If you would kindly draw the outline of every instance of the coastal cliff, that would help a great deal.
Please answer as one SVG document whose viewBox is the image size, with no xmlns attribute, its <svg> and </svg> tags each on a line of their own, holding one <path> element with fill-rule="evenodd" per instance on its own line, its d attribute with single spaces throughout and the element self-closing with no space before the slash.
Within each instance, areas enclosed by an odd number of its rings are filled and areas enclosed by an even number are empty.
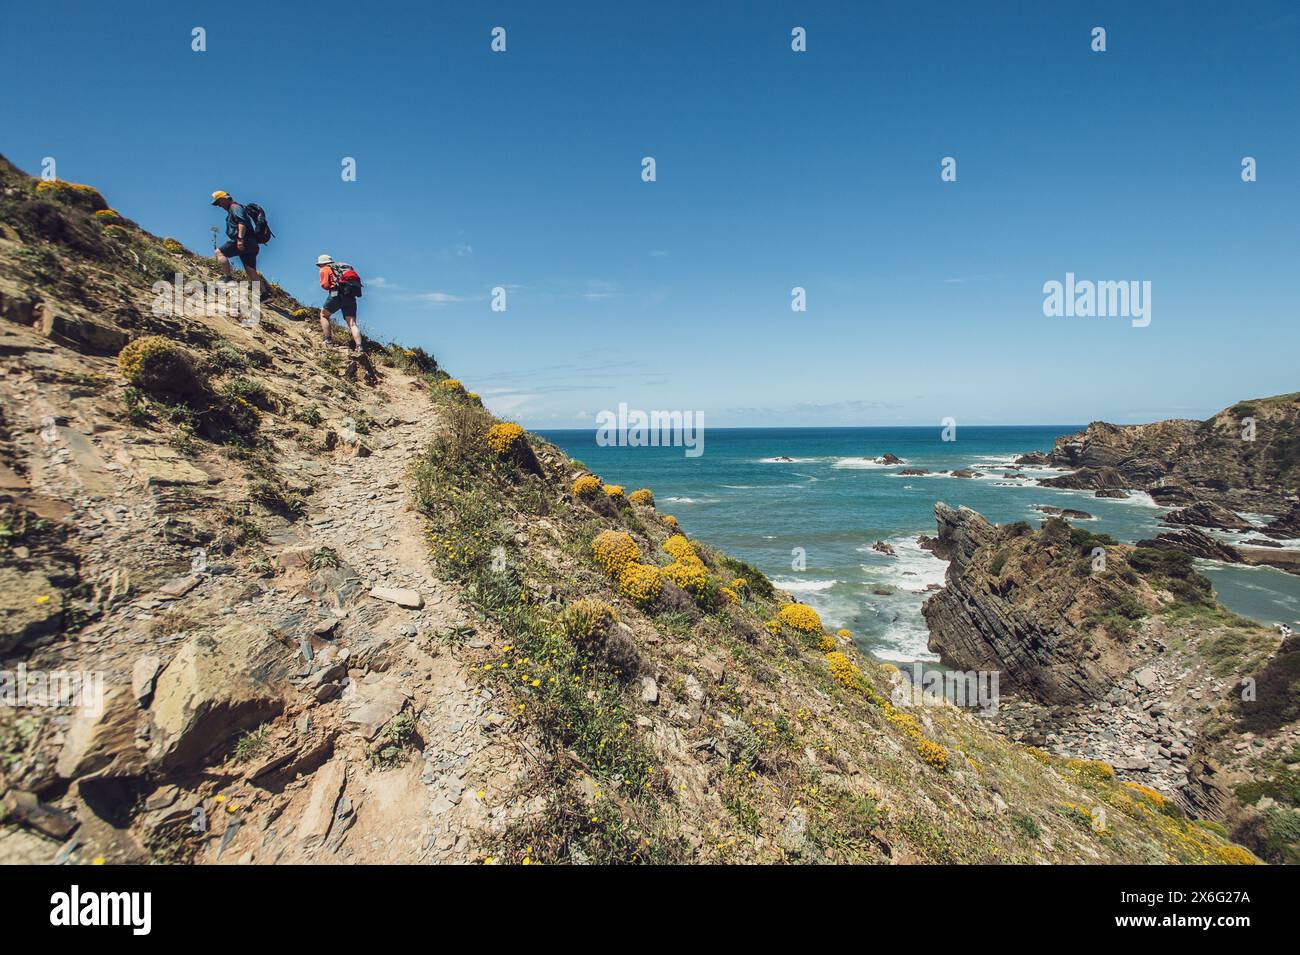
<svg viewBox="0 0 1300 955">
<path fill-rule="evenodd" d="M 1300 658 L 1294 638 L 1228 613 L 1214 600 L 1209 582 L 1192 568 L 1190 555 L 1160 539 L 1131 546 L 1075 528 L 1054 516 L 1036 530 L 1023 523 L 995 527 L 974 511 L 936 505 L 936 553 L 950 560 L 944 588 L 928 600 L 922 610 L 931 630 L 930 649 L 956 670 L 996 670 L 1014 694 L 999 707 L 998 724 L 1010 737 L 1075 757 L 1103 760 L 1125 778 L 1171 793 L 1186 811 L 1223 825 L 1273 862 L 1300 862 L 1300 823 L 1294 765 L 1300 752 Z M 1215 542 L 1190 527 L 1180 532 L 1199 548 L 1212 548 Z"/>
<path fill-rule="evenodd" d="M 962 669 L 1002 670 L 1006 682 L 1047 703 L 1100 698 L 1145 647 L 1129 624 L 1156 611 L 1174 597 L 1134 570 L 1132 549 L 1073 527 L 1059 517 L 1047 518 L 1038 532 L 1023 523 L 995 527 L 975 512 L 939 504 L 935 506 L 940 554 L 951 557 L 944 588 L 926 601 L 922 610 L 931 632 L 929 646 L 945 663 Z M 1208 594 L 1209 584 L 1188 568 L 1180 567 L 1179 587 Z"/>
<path fill-rule="evenodd" d="M 1045 461 L 1056 467 L 1072 469 L 1075 473 L 1045 480 L 1044 485 L 1066 488 L 1101 490 L 1135 489 L 1149 492 L 1158 503 L 1179 507 L 1209 501 L 1227 508 L 1270 514 L 1280 518 L 1292 512 L 1300 482 L 1300 392 L 1238 402 L 1203 421 L 1176 419 L 1141 425 L 1116 425 L 1094 421 L 1085 431 L 1059 438 Z"/>
<path fill-rule="evenodd" d="M 1070 473 L 1042 479 L 1042 486 L 1092 491 L 1099 497 L 1126 497 L 1132 491 L 1147 492 L 1157 504 L 1174 508 L 1161 519 L 1174 529 L 1142 544 L 1181 551 L 1191 556 L 1233 563 L 1270 566 L 1300 575 L 1300 549 L 1277 543 L 1300 538 L 1300 504 L 1296 501 L 1300 479 L 1300 392 L 1239 402 L 1204 421 L 1177 419 L 1142 425 L 1116 425 L 1094 421 L 1085 431 L 1057 438 L 1051 453 L 1033 452 L 1016 460 L 1022 466 L 1070 469 Z M 1254 536 L 1233 544 L 1212 536 L 1217 532 L 1254 532 Z M 1264 523 L 1254 523 L 1239 512 L 1266 516 Z"/>
</svg>

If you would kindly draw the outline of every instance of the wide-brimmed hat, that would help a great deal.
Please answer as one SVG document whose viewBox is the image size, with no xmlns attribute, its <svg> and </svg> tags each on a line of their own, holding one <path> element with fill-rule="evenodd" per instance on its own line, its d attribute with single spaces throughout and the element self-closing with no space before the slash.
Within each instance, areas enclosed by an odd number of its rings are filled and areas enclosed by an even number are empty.
<svg viewBox="0 0 1300 955">
<path fill-rule="evenodd" d="M 334 261 L 330 255 L 326 254 L 320 254 L 316 261 L 317 266 L 322 266 L 330 264 Z"/>
<path fill-rule="evenodd" d="M 211 205 L 218 205 L 223 200 L 232 198 L 226 191 L 219 190 L 212 193 L 212 198 Z"/>
</svg>

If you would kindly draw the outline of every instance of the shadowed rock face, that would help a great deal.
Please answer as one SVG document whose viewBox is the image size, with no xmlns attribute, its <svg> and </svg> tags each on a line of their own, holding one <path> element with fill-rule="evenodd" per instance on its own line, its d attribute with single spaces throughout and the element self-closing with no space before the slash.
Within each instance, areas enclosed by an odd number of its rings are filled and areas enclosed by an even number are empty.
<svg viewBox="0 0 1300 955">
<path fill-rule="evenodd" d="M 927 601 L 922 610 L 931 632 L 929 648 L 955 669 L 1001 670 L 1003 682 L 1048 703 L 1068 703 L 1101 697 L 1133 664 L 1125 650 L 1134 633 L 1117 621 L 1155 609 L 1161 602 L 1155 591 L 1127 566 L 1127 546 L 1105 546 L 1106 567 L 1099 571 L 1092 570 L 1093 541 L 1072 539 L 1072 528 L 1059 518 L 1049 519 L 1037 533 L 1023 525 L 994 526 L 973 510 L 951 508 L 941 503 L 934 508 L 939 530 L 935 552 L 950 559 L 945 588 Z"/>
<path fill-rule="evenodd" d="M 1241 562 L 1241 557 L 1236 549 L 1211 537 L 1193 526 L 1161 533 L 1155 539 L 1138 541 L 1138 547 L 1163 547 L 1177 550 L 1195 557 L 1232 563 Z"/>
<path fill-rule="evenodd" d="M 1232 530 L 1252 530 L 1252 525 L 1229 509 L 1213 502 L 1201 501 L 1189 506 L 1173 511 L 1163 517 L 1164 523 L 1177 524 Z"/>
</svg>

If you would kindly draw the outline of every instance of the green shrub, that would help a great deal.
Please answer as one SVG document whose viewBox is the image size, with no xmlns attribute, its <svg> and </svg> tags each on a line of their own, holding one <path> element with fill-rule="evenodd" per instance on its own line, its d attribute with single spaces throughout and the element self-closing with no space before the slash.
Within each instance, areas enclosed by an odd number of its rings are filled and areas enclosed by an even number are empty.
<svg viewBox="0 0 1300 955">
<path fill-rule="evenodd" d="M 340 558 L 334 548 L 327 546 L 322 546 L 313 552 L 308 561 L 309 568 L 314 571 L 329 568 L 338 568 L 341 562 Z"/>
<path fill-rule="evenodd" d="M 220 341 L 214 348 L 206 363 L 214 375 L 230 371 L 244 371 L 249 365 L 249 359 L 242 351 L 225 341 Z"/>
<path fill-rule="evenodd" d="M 746 589 L 752 594 L 765 599 L 772 599 L 775 593 L 775 589 L 770 579 L 761 571 L 747 562 L 727 555 L 718 554 L 717 558 L 720 565 L 727 572 L 724 576 L 742 578 L 745 582 Z"/>
<path fill-rule="evenodd" d="M 292 519 L 300 517 L 305 510 L 305 502 L 299 497 L 289 492 L 277 481 L 266 478 L 256 478 L 249 482 L 248 495 L 250 500 L 270 510 Z"/>
<path fill-rule="evenodd" d="M 324 421 L 317 405 L 313 403 L 296 409 L 292 414 L 293 420 L 306 424 L 312 427 L 318 426 Z"/>
<path fill-rule="evenodd" d="M 373 745 L 368 759 L 372 767 L 381 771 L 386 771 L 398 768 L 407 763 L 412 751 L 418 745 L 419 740 L 415 718 L 411 710 L 404 710 L 383 726 Z"/>
<path fill-rule="evenodd" d="M 1094 548 L 1099 546 L 1104 547 L 1117 545 L 1118 541 L 1108 534 L 1095 534 L 1081 528 L 1072 527 L 1070 533 L 1071 546 L 1083 553 L 1090 553 Z"/>
<path fill-rule="evenodd" d="M 1211 601 L 1213 592 L 1211 582 L 1194 569 L 1192 557 L 1186 553 L 1166 548 L 1139 547 L 1130 554 L 1128 560 L 1131 567 L 1172 593 L 1179 599 L 1191 603 L 1206 603 Z"/>
<path fill-rule="evenodd" d="M 220 388 L 220 393 L 227 398 L 242 401 L 262 411 L 274 412 L 279 405 L 268 389 L 258 380 L 240 376 L 222 384 Z"/>
</svg>

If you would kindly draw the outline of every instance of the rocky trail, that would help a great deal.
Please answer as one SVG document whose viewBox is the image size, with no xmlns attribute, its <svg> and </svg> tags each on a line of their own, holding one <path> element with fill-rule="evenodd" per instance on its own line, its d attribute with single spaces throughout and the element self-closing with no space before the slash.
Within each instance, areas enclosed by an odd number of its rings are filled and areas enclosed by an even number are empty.
<svg viewBox="0 0 1300 955">
<path fill-rule="evenodd" d="M 476 854 L 475 831 L 510 817 L 506 798 L 520 765 L 520 754 L 504 732 L 510 718 L 495 709 L 491 691 L 476 689 L 468 673 L 469 663 L 453 651 L 459 642 L 470 652 L 486 648 L 456 600 L 434 574 L 412 510 L 410 465 L 432 438 L 434 427 L 427 403 L 400 393 L 388 395 L 392 425 L 378 436 L 371 452 L 326 465 L 305 517 L 276 536 L 282 564 L 310 569 L 323 548 L 337 555 L 338 567 L 321 567 L 297 594 L 283 587 L 269 588 L 233 611 L 235 616 L 299 638 L 299 665 L 293 680 L 320 705 L 299 716 L 295 731 L 309 735 L 316 730 L 334 738 L 334 756 L 309 778 L 291 782 L 246 835 L 214 853 L 224 860 L 283 862 L 314 861 L 336 853 L 349 862 L 470 862 Z M 400 768 L 377 769 L 366 762 L 383 727 L 406 709 L 415 715 L 419 752 Z M 285 752 L 267 752 L 244 776 L 252 780 L 285 758 Z M 343 434 L 344 445 L 367 448 L 356 435 Z M 317 472 L 310 459 L 298 465 Z"/>
<path fill-rule="evenodd" d="M 34 362 L 4 362 L 0 383 L 6 398 L 12 456 L 28 466 L 4 471 L 6 491 L 61 531 L 63 547 L 94 589 L 86 604 L 103 611 L 69 643 L 49 641 L 27 660 L 28 669 L 101 674 L 106 697 L 102 713 L 61 711 L 50 720 L 45 751 L 59 754 L 31 767 L 30 787 L 49 785 L 51 775 L 73 781 L 58 805 L 37 804 L 44 825 L 0 832 L 0 853 L 33 861 L 140 861 L 138 845 L 212 862 L 341 861 L 472 861 L 479 853 L 475 833 L 514 818 L 510 795 L 528 763 L 491 691 L 477 687 L 469 671 L 489 643 L 433 570 L 412 498 L 411 469 L 438 427 L 427 397 L 404 374 L 386 369 L 358 398 L 365 427 L 350 418 L 324 426 L 326 454 L 279 442 L 275 470 L 305 504 L 301 515 L 266 528 L 260 547 L 267 563 L 223 556 L 205 519 L 210 507 L 237 497 L 236 480 L 221 461 L 181 453 L 106 418 L 99 390 L 65 383 L 59 354 L 36 349 Z M 46 611 L 41 597 L 56 590 L 47 577 L 16 577 L 29 618 Z M 305 361 L 293 338 L 269 346 L 291 369 Z M 111 822 L 136 816 L 134 839 Z M 138 783 L 147 775 L 173 780 L 155 788 Z M 230 337 L 256 336 L 247 329 L 228 328 Z"/>
</svg>

